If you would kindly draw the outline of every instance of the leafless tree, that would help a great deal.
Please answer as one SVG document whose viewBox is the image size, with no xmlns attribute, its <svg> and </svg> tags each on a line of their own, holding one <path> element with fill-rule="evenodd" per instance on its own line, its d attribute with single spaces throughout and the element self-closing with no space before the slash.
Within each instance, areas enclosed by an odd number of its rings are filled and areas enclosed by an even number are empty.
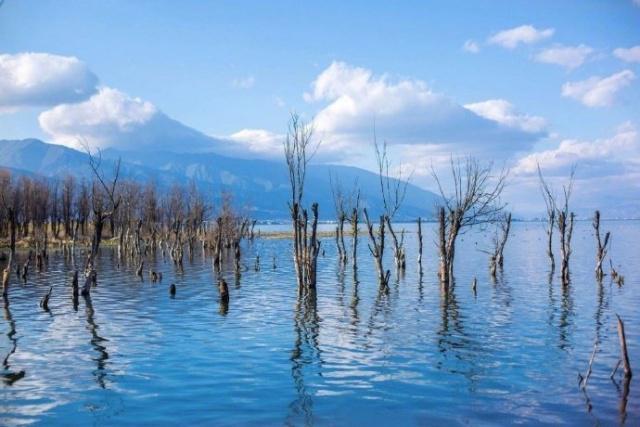
<svg viewBox="0 0 640 427">
<path fill-rule="evenodd" d="M 72 222 L 75 215 L 74 208 L 74 197 L 76 189 L 76 180 L 72 175 L 68 175 L 63 179 L 62 190 L 62 219 L 64 227 L 64 232 L 67 239 L 72 236 L 73 231 L 72 226 Z"/>
<path fill-rule="evenodd" d="M 596 209 L 594 216 L 593 222 L 593 226 L 595 233 L 597 243 L 596 254 L 596 264 L 595 271 L 596 277 L 600 282 L 604 275 L 602 265 L 607 253 L 610 240 L 610 232 L 608 231 L 604 234 L 604 239 L 601 238 L 600 229 L 600 211 Z"/>
<path fill-rule="evenodd" d="M 109 179 L 106 178 L 102 169 L 102 160 L 101 151 L 98 149 L 98 157 L 94 156 L 87 145 L 86 150 L 89 160 L 89 164 L 94 175 L 95 179 L 92 187 L 93 235 L 91 247 L 91 258 L 94 259 L 98 252 L 102 237 L 105 221 L 112 219 L 121 202 L 121 196 L 118 191 L 118 181 L 120 173 L 121 160 L 119 158 L 115 163 L 112 175 Z"/>
<path fill-rule="evenodd" d="M 569 208 L 569 203 L 572 191 L 576 168 L 573 166 L 571 172 L 568 185 L 563 185 L 563 203 L 560 209 L 556 207 L 557 226 L 560 240 L 561 264 L 561 279 L 564 286 L 570 284 L 569 261 L 572 252 L 571 245 L 571 240 L 573 231 L 575 215 Z"/>
<path fill-rule="evenodd" d="M 349 192 L 345 191 L 339 179 L 335 178 L 330 174 L 330 182 L 336 215 L 337 224 L 336 229 L 336 244 L 340 261 L 344 266 L 347 262 L 347 251 L 344 238 L 344 226 L 347 221 L 351 222 L 355 221 L 356 228 L 352 228 L 352 233 L 355 232 L 354 239 L 357 239 L 357 229 L 359 202 L 359 190 L 356 182 L 353 189 Z M 352 252 L 352 256 L 355 258 L 355 253 Z"/>
<path fill-rule="evenodd" d="M 16 244 L 16 234 L 18 219 L 18 215 L 20 207 L 19 191 L 13 183 L 11 179 L 11 176 L 7 171 L 0 176 L 0 207 L 4 216 L 5 216 L 8 224 L 8 232 L 10 239 L 9 245 L 11 254 L 15 254 Z"/>
<path fill-rule="evenodd" d="M 491 274 L 495 279 L 497 267 L 502 268 L 504 261 L 504 257 L 503 253 L 509 236 L 512 218 L 511 213 L 507 213 L 497 220 L 497 229 L 493 238 L 493 248 L 490 259 L 490 270 Z"/>
<path fill-rule="evenodd" d="M 404 248 L 404 229 L 401 233 L 400 240 L 392 227 L 392 222 L 395 216 L 401 207 L 405 198 L 410 176 L 404 177 L 401 165 L 394 179 L 391 175 L 391 163 L 387 154 L 387 145 L 384 141 L 381 148 L 379 145 L 374 132 L 374 141 L 382 201 L 385 213 L 384 218 L 393 241 L 394 257 L 397 272 L 404 271 L 406 267 L 406 258 Z"/>
<path fill-rule="evenodd" d="M 423 245 L 422 222 L 422 218 L 418 216 L 417 223 L 417 228 L 418 250 L 418 257 L 417 261 L 419 272 L 419 273 L 422 277 L 423 269 L 422 263 L 423 251 Z"/>
<path fill-rule="evenodd" d="M 385 216 L 381 214 L 377 236 L 374 230 L 373 224 L 370 219 L 366 207 L 363 211 L 370 241 L 369 250 L 374 258 L 378 275 L 379 287 L 387 287 L 389 281 L 390 271 L 383 268 L 383 260 L 385 245 Z"/>
<path fill-rule="evenodd" d="M 432 166 L 432 173 L 441 194 L 444 204 L 438 211 L 439 231 L 438 243 L 440 255 L 440 263 L 439 274 L 441 283 L 447 287 L 453 282 L 453 268 L 456 240 L 459 235 L 472 226 L 495 222 L 505 206 L 499 201 L 506 182 L 507 173 L 504 169 L 497 175 L 492 175 L 492 164 L 481 166 L 477 159 L 470 157 L 463 161 L 451 159 L 450 163 L 451 167 L 453 191 L 449 193 L 445 192 L 440 179 Z"/>
<path fill-rule="evenodd" d="M 354 269 L 357 269 L 357 254 L 358 238 L 359 230 L 360 200 L 360 191 L 357 187 L 354 191 L 353 207 L 352 207 L 350 220 L 352 231 L 352 260 Z"/>
<path fill-rule="evenodd" d="M 542 193 L 546 208 L 547 220 L 547 254 L 551 263 L 551 273 L 552 275 L 555 268 L 555 261 L 552 247 L 553 237 L 553 232 L 555 224 L 556 208 L 556 202 L 554 194 L 542 175 L 540 166 L 538 163 L 537 168 L 541 192 Z"/>
<path fill-rule="evenodd" d="M 313 139 L 313 127 L 302 120 L 297 114 L 293 113 L 290 120 L 288 130 L 284 144 L 284 153 L 289 175 L 291 190 L 291 198 L 289 205 L 293 225 L 294 241 L 294 260 L 299 292 L 303 292 L 304 287 L 314 289 L 316 285 L 316 272 L 317 258 L 321 244 L 317 238 L 318 206 L 315 202 L 312 206 L 312 212 L 313 216 L 310 233 L 308 229 L 308 211 L 302 207 L 307 166 L 319 146 Z"/>
</svg>

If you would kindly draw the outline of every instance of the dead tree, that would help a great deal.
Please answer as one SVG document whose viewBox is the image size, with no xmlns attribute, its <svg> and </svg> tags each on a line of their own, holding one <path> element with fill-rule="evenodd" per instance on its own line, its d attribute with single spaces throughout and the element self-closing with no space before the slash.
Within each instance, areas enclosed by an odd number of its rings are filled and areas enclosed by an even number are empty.
<svg viewBox="0 0 640 427">
<path fill-rule="evenodd" d="M 370 240 L 369 249 L 374 258 L 378 275 L 378 280 L 380 287 L 387 287 L 389 281 L 390 271 L 383 268 L 383 260 L 385 245 L 385 216 L 381 214 L 379 225 L 378 236 L 376 237 L 372 223 L 369 218 L 366 207 L 363 211 L 368 232 Z"/>
<path fill-rule="evenodd" d="M 107 182 L 101 167 L 101 151 L 98 150 L 98 157 L 94 157 L 87 145 L 86 150 L 89 160 L 89 164 L 97 181 L 93 185 L 92 199 L 93 215 L 93 225 L 94 227 L 91 248 L 91 255 L 94 259 L 98 252 L 105 222 L 112 219 L 121 202 L 121 197 L 118 192 L 118 182 L 121 163 L 120 158 L 116 161 L 111 179 Z"/>
<path fill-rule="evenodd" d="M 358 244 L 359 224 L 360 200 L 360 191 L 359 189 L 355 191 L 354 205 L 351 212 L 350 222 L 352 229 L 352 257 L 353 265 L 354 269 L 357 268 L 357 248 Z"/>
<path fill-rule="evenodd" d="M 486 224 L 496 221 L 504 206 L 499 199 L 505 184 L 507 174 L 504 169 L 496 176 L 492 175 L 492 165 L 481 166 L 477 160 L 471 157 L 464 160 L 464 164 L 459 160 L 455 161 L 451 159 L 451 166 L 453 190 L 451 195 L 446 193 L 438 176 L 432 167 L 432 173 L 441 194 L 444 204 L 438 211 L 439 231 L 438 243 L 440 255 L 439 277 L 442 284 L 447 287 L 453 282 L 453 267 L 457 237 L 467 229 L 473 226 Z"/>
<path fill-rule="evenodd" d="M 49 307 L 48 305 L 52 291 L 52 287 L 51 286 L 47 294 L 42 298 L 40 302 L 40 306 L 43 310 L 48 312 L 49 311 Z"/>
<path fill-rule="evenodd" d="M 561 262 L 561 277 L 564 287 L 570 283 L 569 260 L 572 252 L 571 247 L 571 241 L 574 224 L 575 214 L 569 210 L 569 202 L 572 190 L 575 172 L 575 166 L 571 172 L 569 184 L 563 187 L 563 192 L 564 198 L 562 208 L 557 210 L 557 224 L 560 240 Z"/>
<path fill-rule="evenodd" d="M 600 230 L 600 211 L 596 209 L 594 216 L 593 223 L 593 227 L 595 231 L 596 239 L 597 243 L 596 258 L 596 262 L 595 273 L 597 280 L 602 281 L 604 274 L 602 266 L 604 260 L 607 254 L 610 237 L 610 232 L 607 231 L 605 234 L 604 239 L 601 239 Z"/>
<path fill-rule="evenodd" d="M 336 218 L 337 222 L 336 231 L 336 243 L 339 260 L 343 266 L 347 263 L 347 253 L 344 238 L 344 225 L 347 220 L 348 204 L 347 196 L 345 195 L 341 184 L 339 180 L 335 180 L 330 173 L 330 183 L 332 195 L 336 212 Z"/>
<path fill-rule="evenodd" d="M 308 227 L 308 217 L 307 210 L 302 207 L 307 166 L 319 146 L 313 142 L 313 128 L 294 113 L 291 117 L 286 138 L 284 142 L 284 153 L 289 175 L 291 190 L 291 198 L 289 205 L 293 227 L 293 248 L 294 262 L 299 292 L 306 288 L 314 289 L 316 285 L 316 272 L 317 258 L 321 244 L 317 239 L 318 206 L 316 202 L 312 206 L 313 217 L 310 234 Z"/>
<path fill-rule="evenodd" d="M 548 253 L 552 261 L 552 272 L 554 266 L 551 245 L 554 218 L 559 233 L 561 260 L 561 279 L 564 286 L 568 285 L 570 281 L 569 274 L 569 261 L 571 254 L 571 241 L 573 230 L 575 215 L 569 208 L 569 203 L 572 191 L 576 167 L 572 167 L 568 184 L 563 186 L 563 204 L 559 207 L 553 192 L 544 179 L 538 164 L 538 173 L 543 194 L 549 217 L 549 228 L 547 233 L 549 237 L 548 249 Z M 553 209 L 553 215 L 549 212 Z"/>
<path fill-rule="evenodd" d="M 547 236 L 547 254 L 551 263 L 551 269 L 552 275 L 555 268 L 555 261 L 552 247 L 553 237 L 553 232 L 555 223 L 556 205 L 555 197 L 550 188 L 544 179 L 539 164 L 537 167 L 540 184 L 541 193 L 545 202 L 547 218 L 547 228 L 546 232 Z"/>
<path fill-rule="evenodd" d="M 621 358 L 623 366 L 623 370 L 625 378 L 632 378 L 632 372 L 630 364 L 629 359 L 627 348 L 626 338 L 624 326 L 624 323 L 620 317 L 620 316 L 616 314 L 617 320 L 617 326 L 619 339 L 620 343 L 621 353 Z"/>
<path fill-rule="evenodd" d="M 9 281 L 11 273 L 11 268 L 13 256 L 12 252 L 9 253 L 9 258 L 6 266 L 3 271 L 2 276 L 2 295 L 6 297 L 8 294 L 9 285 Z"/>
<path fill-rule="evenodd" d="M 418 255 L 417 262 L 419 270 L 420 275 L 422 275 L 423 267 L 422 268 L 423 246 L 422 221 L 421 217 L 418 217 L 417 222 L 417 228 L 418 250 Z"/>
<path fill-rule="evenodd" d="M 379 146 L 374 134 L 374 144 L 376 155 L 381 194 L 385 215 L 384 219 L 387 224 L 393 243 L 395 265 L 398 272 L 406 270 L 406 258 L 404 248 L 404 230 L 402 232 L 399 240 L 392 226 L 392 221 L 399 210 L 405 198 L 409 180 L 403 177 L 402 167 L 398 167 L 398 172 L 395 178 L 391 177 L 391 163 L 387 155 L 387 147 L 386 142 Z"/>
<path fill-rule="evenodd" d="M 9 245 L 11 254 L 15 254 L 18 214 L 20 206 L 20 201 L 18 188 L 16 186 L 11 180 L 11 175 L 7 172 L 0 177 L 0 182 L 1 186 L 0 191 L 0 207 L 4 212 L 8 223 L 9 239 Z"/>
<path fill-rule="evenodd" d="M 507 213 L 502 219 L 498 220 L 497 229 L 493 238 L 493 249 L 490 255 L 490 270 L 491 276 L 495 279 L 497 267 L 502 269 L 504 257 L 503 253 L 509 236 L 511 224 L 511 213 Z"/>
</svg>

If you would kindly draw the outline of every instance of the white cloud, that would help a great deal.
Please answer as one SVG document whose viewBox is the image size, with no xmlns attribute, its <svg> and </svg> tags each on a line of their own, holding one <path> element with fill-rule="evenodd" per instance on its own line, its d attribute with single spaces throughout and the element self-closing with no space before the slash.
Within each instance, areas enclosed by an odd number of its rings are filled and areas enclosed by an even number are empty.
<svg viewBox="0 0 640 427">
<path fill-rule="evenodd" d="M 422 80 L 408 79 L 393 79 L 387 75 L 376 76 L 370 70 L 335 61 L 315 79 L 310 92 L 303 95 L 308 102 L 322 102 L 326 104 L 317 114 L 314 121 L 316 133 L 323 141 L 320 151 L 326 153 L 333 151 L 336 155 L 343 156 L 350 151 L 357 156 L 361 156 L 363 144 L 370 145 L 373 139 L 374 124 L 378 138 L 388 140 L 389 144 L 428 144 L 437 145 L 448 152 L 465 149 L 474 152 L 501 152 L 503 156 L 516 150 L 529 148 L 529 144 L 541 136 L 538 131 L 532 132 L 504 125 L 496 120 L 486 118 L 460 105 L 443 95 L 433 92 Z"/>
<path fill-rule="evenodd" d="M 501 31 L 495 34 L 488 39 L 488 43 L 492 44 L 496 44 L 509 49 L 514 49 L 520 44 L 532 44 L 551 37 L 555 31 L 553 28 L 543 29 L 537 29 L 530 25 L 523 25 L 521 26 Z"/>
<path fill-rule="evenodd" d="M 0 55 L 0 110 L 14 110 L 27 107 L 52 106 L 60 103 L 82 101 L 95 93 L 98 79 L 83 62 L 74 57 L 61 56 L 44 53 L 21 53 L 13 55 L 7 54 Z"/>
<path fill-rule="evenodd" d="M 640 0 L 632 0 L 632 1 L 636 6 L 640 6 Z"/>
<path fill-rule="evenodd" d="M 53 138 L 55 142 L 75 148 L 81 148 L 84 143 L 100 148 L 139 149 L 146 148 L 188 151 L 214 149 L 218 141 L 188 127 L 168 117 L 151 103 L 136 97 L 132 97 L 115 89 L 104 87 L 89 99 L 81 103 L 59 105 L 39 115 L 39 122 L 42 129 Z"/>
<path fill-rule="evenodd" d="M 255 84 L 255 78 L 252 76 L 248 76 L 241 78 L 237 78 L 232 81 L 232 85 L 237 88 L 244 89 L 248 89 L 252 88 Z"/>
<path fill-rule="evenodd" d="M 629 70 L 624 70 L 620 72 L 604 78 L 597 76 L 592 77 L 582 81 L 565 83 L 562 87 L 562 96 L 573 98 L 580 101 L 585 105 L 591 107 L 609 106 L 613 104 L 616 94 L 622 89 L 630 84 L 635 78 L 635 74 Z"/>
<path fill-rule="evenodd" d="M 640 45 L 637 45 L 630 48 L 618 48 L 613 51 L 614 56 L 626 62 L 631 62 L 640 63 Z"/>
<path fill-rule="evenodd" d="M 592 55 L 594 51 L 591 47 L 582 44 L 578 46 L 556 46 L 542 50 L 535 56 L 535 60 L 539 62 L 559 65 L 569 70 L 572 70 L 581 66 Z"/>
<path fill-rule="evenodd" d="M 538 163 L 549 175 L 565 174 L 573 164 L 583 165 L 587 164 L 590 176 L 606 174 L 618 174 L 624 169 L 631 167 L 640 172 L 640 134 L 634 125 L 630 123 L 625 123 L 618 127 L 613 137 L 591 141 L 583 141 L 572 139 L 561 140 L 557 148 L 530 154 L 520 159 L 514 169 L 514 174 L 532 174 L 536 173 Z"/>
<path fill-rule="evenodd" d="M 229 136 L 229 139 L 240 144 L 252 153 L 260 154 L 266 157 L 276 157 L 281 158 L 283 155 L 283 145 L 284 135 L 278 134 L 262 129 L 244 129 Z"/>
<path fill-rule="evenodd" d="M 476 41 L 472 40 L 468 40 L 464 42 L 463 48 L 464 50 L 471 53 L 478 53 L 480 50 L 479 44 Z"/>
<path fill-rule="evenodd" d="M 514 106 L 504 99 L 492 99 L 475 103 L 465 104 L 464 107 L 483 117 L 497 122 L 509 127 L 516 128 L 526 132 L 536 133 L 545 131 L 547 124 L 545 119 L 541 117 L 524 114 L 517 112 Z"/>
</svg>

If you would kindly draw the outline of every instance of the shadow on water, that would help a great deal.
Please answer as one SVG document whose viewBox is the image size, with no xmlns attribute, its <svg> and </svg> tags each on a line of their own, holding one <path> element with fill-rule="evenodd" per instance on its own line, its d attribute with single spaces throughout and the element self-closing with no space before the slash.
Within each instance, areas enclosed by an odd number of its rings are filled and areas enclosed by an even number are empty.
<svg viewBox="0 0 640 427">
<path fill-rule="evenodd" d="M 91 338 L 90 342 L 92 346 L 97 353 L 97 358 L 93 359 L 96 361 L 96 369 L 93 373 L 96 381 L 101 388 L 106 389 L 107 387 L 106 378 L 107 374 L 106 370 L 108 357 L 107 347 L 102 344 L 109 341 L 98 334 L 99 327 L 96 323 L 94 318 L 95 312 L 92 303 L 91 296 L 84 296 L 87 327 L 91 334 Z"/>
<path fill-rule="evenodd" d="M 10 386 L 21 379 L 25 376 L 25 370 L 15 371 L 11 371 L 11 366 L 9 362 L 10 357 L 17 351 L 16 325 L 9 307 L 9 300 L 7 295 L 3 295 L 4 309 L 4 316 L 9 325 L 9 331 L 7 336 L 11 344 L 10 350 L 2 362 L 3 368 L 2 377 L 3 381 L 6 385 Z"/>
<path fill-rule="evenodd" d="M 304 380 L 307 372 L 313 375 L 320 375 L 322 362 L 319 344 L 320 320 L 317 311 L 317 299 L 316 290 L 310 289 L 299 294 L 296 305 L 294 319 L 295 339 L 294 346 L 291 356 L 291 373 L 297 398 L 289 406 L 289 414 L 286 421 L 286 425 L 313 425 L 314 421 L 313 404 L 313 396 Z"/>
</svg>

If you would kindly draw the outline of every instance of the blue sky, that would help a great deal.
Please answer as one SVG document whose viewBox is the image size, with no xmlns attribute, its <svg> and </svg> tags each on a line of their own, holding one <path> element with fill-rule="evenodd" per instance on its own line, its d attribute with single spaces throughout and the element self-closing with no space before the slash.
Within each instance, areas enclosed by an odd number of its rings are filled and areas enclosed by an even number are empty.
<svg viewBox="0 0 640 427">
<path fill-rule="evenodd" d="M 356 146 L 371 133 L 364 130 L 374 114 L 379 119 L 388 103 L 407 102 L 388 118 L 403 123 L 404 128 L 381 125 L 382 137 L 398 144 L 398 159 L 420 169 L 447 154 L 466 154 L 474 134 L 499 135 L 494 145 L 488 136 L 477 139 L 493 158 L 499 150 L 518 171 L 518 162 L 530 155 L 560 148 L 564 140 L 575 141 L 570 151 L 578 163 L 587 151 L 586 165 L 611 151 L 594 154 L 599 146 L 622 134 L 636 157 L 640 91 L 640 52 L 631 48 L 640 45 L 640 5 L 631 0 L 559 1 L 319 2 L 313 5 L 308 2 L 84 1 L 6 0 L 0 11 L 0 54 L 11 55 L 33 52 L 76 58 L 98 80 L 97 84 L 147 102 L 163 114 L 208 135 L 227 137 L 248 129 L 264 132 L 241 134 L 249 154 L 260 155 L 251 138 L 282 135 L 290 110 L 300 111 L 310 119 L 317 117 L 325 139 L 341 153 L 344 146 Z M 44 132 L 40 114 L 56 106 L 56 102 L 9 104 L 0 115 L 0 138 L 38 137 L 64 143 L 63 132 L 51 125 Z M 458 107 L 444 122 L 425 126 L 415 124 L 425 115 L 436 116 L 452 102 Z M 368 167 L 370 161 L 359 158 L 358 149 L 342 158 L 329 152 L 324 159 Z M 468 129 L 459 137 L 469 139 L 468 144 L 437 138 L 453 129 Z M 344 79 L 367 79 L 365 88 L 345 89 Z M 354 101 L 358 113 L 351 117 L 335 103 Z M 406 95 L 422 91 L 440 96 L 436 101 Z M 624 165 L 627 179 L 638 177 L 635 163 Z M 485 119 L 463 118 L 470 103 L 476 105 L 474 112 Z M 50 117 L 51 121 L 72 116 L 78 111 L 64 110 Z M 419 155 L 403 158 L 406 147 L 418 147 Z M 489 129 L 498 108 L 500 130 Z M 358 129 L 344 126 L 350 119 L 364 123 Z M 317 83 L 323 74 L 329 82 L 322 90 Z M 502 100 L 508 104 L 481 104 L 488 100 Z M 383 91 L 379 98 L 368 97 L 377 88 Z M 495 38 L 498 33 L 518 28 L 514 33 Z M 553 152 L 546 157 L 556 159 L 565 152 Z M 525 26 L 530 26 L 535 33 L 527 38 Z M 416 112 L 415 120 L 406 119 L 408 111 Z M 417 157 L 423 158 L 422 163 L 410 164 Z M 516 115 L 505 121 L 504 112 Z M 564 161 L 557 174 L 566 172 Z M 430 185 L 418 174 L 418 182 Z"/>
</svg>

